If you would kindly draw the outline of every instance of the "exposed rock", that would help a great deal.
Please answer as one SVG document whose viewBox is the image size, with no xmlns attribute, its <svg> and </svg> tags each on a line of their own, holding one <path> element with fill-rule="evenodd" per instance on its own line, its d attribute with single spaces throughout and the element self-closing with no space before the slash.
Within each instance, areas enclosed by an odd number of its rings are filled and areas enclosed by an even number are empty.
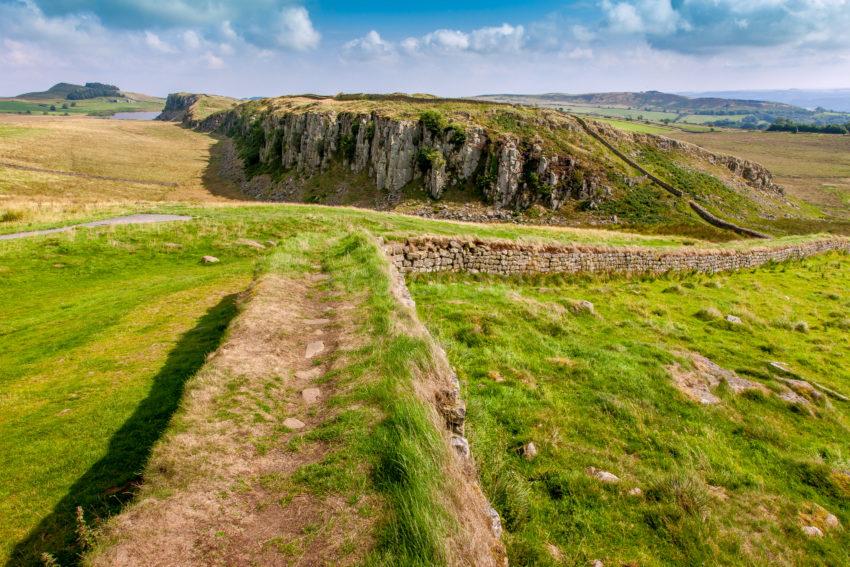
<svg viewBox="0 0 850 567">
<path fill-rule="evenodd" d="M 557 562 L 561 562 L 563 559 L 563 553 L 560 548 L 553 544 L 547 543 L 545 546 L 547 552 L 552 559 Z"/>
<path fill-rule="evenodd" d="M 307 388 L 302 391 L 302 397 L 303 401 L 307 404 L 313 404 L 317 402 L 321 397 L 321 390 L 318 388 Z"/>
<path fill-rule="evenodd" d="M 460 456 L 464 458 L 470 458 L 470 451 L 469 444 L 466 438 L 459 435 L 452 435 L 450 442 L 451 446 L 455 449 Z"/>
<path fill-rule="evenodd" d="M 266 247 L 261 243 L 255 240 L 249 239 L 241 238 L 236 241 L 236 245 L 237 244 L 249 247 L 260 250 L 264 250 Z"/>
<path fill-rule="evenodd" d="M 739 377 L 735 372 L 723 368 L 699 354 L 685 352 L 677 354 L 690 358 L 693 365 L 693 370 L 688 370 L 676 363 L 667 368 L 677 388 L 693 400 L 705 405 L 717 404 L 721 400 L 711 391 L 722 383 L 726 384 L 733 393 L 740 394 L 749 390 L 758 391 L 768 396 L 770 392 L 764 385 Z"/>
<path fill-rule="evenodd" d="M 839 520 L 833 513 L 829 513 L 824 520 L 824 523 L 827 528 L 832 529 L 839 528 L 841 525 Z"/>
<path fill-rule="evenodd" d="M 602 560 L 596 559 L 597 560 L 592 560 L 590 563 L 590 567 L 604 567 L 604 564 Z"/>
<path fill-rule="evenodd" d="M 436 393 L 436 399 L 437 409 L 444 418 L 447 428 L 454 433 L 463 436 L 466 413 L 466 409 L 465 405 L 459 396 L 459 391 L 455 389 L 453 390 L 441 390 Z"/>
<path fill-rule="evenodd" d="M 201 262 L 205 264 L 212 264 L 220 262 L 220 260 L 216 257 L 208 255 L 206 255 L 202 257 Z"/>
<path fill-rule="evenodd" d="M 815 537 L 820 538 L 824 536 L 823 531 L 819 528 L 815 526 L 803 526 L 801 529 L 806 536 L 814 538 Z"/>
<path fill-rule="evenodd" d="M 300 380 L 312 380 L 322 375 L 322 369 L 318 367 L 315 367 L 308 370 L 297 371 L 295 374 L 295 377 Z"/>
<path fill-rule="evenodd" d="M 284 419 L 284 426 L 291 430 L 299 430 L 305 427 L 305 423 L 295 418 L 290 418 Z"/>
<path fill-rule="evenodd" d="M 643 495 L 643 493 L 642 489 L 638 487 L 634 487 L 628 491 L 628 495 L 631 496 L 635 497 L 639 497 Z"/>
<path fill-rule="evenodd" d="M 325 347 L 323 341 L 315 341 L 309 343 L 306 348 L 305 353 L 305 358 L 308 359 L 312 358 L 322 353 Z"/>
<path fill-rule="evenodd" d="M 743 321 L 738 317 L 734 315 L 728 314 L 725 318 L 726 321 L 731 324 L 735 325 L 739 325 L 743 324 Z"/>
<path fill-rule="evenodd" d="M 521 453 L 524 458 L 529 461 L 534 459 L 538 454 L 538 450 L 533 442 L 526 443 L 521 449 Z"/>
<path fill-rule="evenodd" d="M 586 472 L 591 476 L 595 478 L 604 483 L 612 484 L 620 482 L 620 478 L 613 474 L 607 471 L 601 470 L 594 467 L 589 467 Z"/>
<path fill-rule="evenodd" d="M 488 517 L 490 518 L 491 528 L 494 534 L 497 538 L 501 537 L 502 531 L 502 526 L 500 517 L 497 511 L 493 507 L 489 507 L 487 511 Z"/>
</svg>

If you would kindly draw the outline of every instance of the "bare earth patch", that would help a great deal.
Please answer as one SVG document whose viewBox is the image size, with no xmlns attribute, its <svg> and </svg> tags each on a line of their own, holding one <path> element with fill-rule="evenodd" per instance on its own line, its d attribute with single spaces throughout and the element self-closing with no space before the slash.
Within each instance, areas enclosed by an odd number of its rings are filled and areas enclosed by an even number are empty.
<svg viewBox="0 0 850 567">
<path fill-rule="evenodd" d="M 356 507 L 338 496 L 322 497 L 301 489 L 285 494 L 291 475 L 303 467 L 320 461 L 328 452 L 321 442 L 296 450 L 287 447 L 286 442 L 326 421 L 333 412 L 326 407 L 324 394 L 308 407 L 300 397 L 330 365 L 325 359 L 304 360 L 304 353 L 315 325 L 308 327 L 304 321 L 333 322 L 324 318 L 331 305 L 314 286 L 316 279 L 298 281 L 268 275 L 247 292 L 243 311 L 231 328 L 227 342 L 213 355 L 192 382 L 172 432 L 155 448 L 138 501 L 110 522 L 101 533 L 101 544 L 89 559 L 96 565 L 304 565 L 357 563 L 371 548 L 372 519 L 358 512 L 366 504 L 379 508 L 378 498 L 365 494 Z M 327 351 L 344 350 L 345 333 L 329 327 L 323 338 Z M 334 385 L 322 384 L 323 394 Z"/>
<path fill-rule="evenodd" d="M 740 377 L 734 372 L 721 367 L 705 357 L 696 353 L 676 353 L 691 360 L 693 368 L 689 369 L 684 367 L 677 363 L 670 365 L 667 369 L 673 380 L 675 386 L 689 398 L 704 405 L 713 405 L 721 401 L 712 391 L 724 382 L 733 393 L 739 394 L 752 390 L 766 395 L 771 392 L 761 384 Z"/>
</svg>

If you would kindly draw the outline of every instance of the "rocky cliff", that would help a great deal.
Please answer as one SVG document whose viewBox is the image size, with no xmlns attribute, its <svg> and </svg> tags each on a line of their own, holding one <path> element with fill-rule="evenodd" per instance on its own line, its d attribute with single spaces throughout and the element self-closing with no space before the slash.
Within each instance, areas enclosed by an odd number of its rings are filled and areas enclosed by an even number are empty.
<svg viewBox="0 0 850 567">
<path fill-rule="evenodd" d="M 702 219 L 673 198 L 660 194 L 645 174 L 617 155 L 642 156 L 651 148 L 657 166 L 670 171 L 694 171 L 708 191 L 683 185 L 672 194 L 698 199 L 705 210 L 742 219 L 741 209 L 727 210 L 742 195 L 748 204 L 745 214 L 763 214 L 765 218 L 775 218 L 784 202 L 775 198 L 780 193 L 767 170 L 757 164 L 708 152 L 698 147 L 662 137 L 624 132 L 590 120 L 591 130 L 574 116 L 551 110 L 467 100 L 418 98 L 390 95 L 293 96 L 242 102 L 227 100 L 224 110 L 209 112 L 216 103 L 210 96 L 180 94 L 170 95 L 163 118 L 174 119 L 201 130 L 223 134 L 232 140 L 247 179 L 239 181 L 246 193 L 259 198 L 388 207 L 416 202 L 417 194 L 437 201 L 449 195 L 449 202 L 477 205 L 486 212 L 509 213 L 520 222 L 524 211 L 534 208 L 531 220 L 581 218 L 592 224 L 626 218 L 630 224 L 702 225 Z"/>
<path fill-rule="evenodd" d="M 601 201 L 611 194 L 606 175 L 590 161 L 546 145 L 543 139 L 494 130 L 470 120 L 455 122 L 434 111 L 420 111 L 410 116 L 393 116 L 374 109 L 370 111 L 338 110 L 332 105 L 316 103 L 307 99 L 288 103 L 284 108 L 270 108 L 250 103 L 223 114 L 213 115 L 197 123 L 199 128 L 228 134 L 235 139 L 245 164 L 266 171 L 293 171 L 305 177 L 324 172 L 334 163 L 340 163 L 355 173 L 367 173 L 379 191 L 396 196 L 410 183 L 419 183 L 431 198 L 440 199 L 448 187 L 461 187 L 477 192 L 493 207 L 523 210 L 537 204 L 555 210 L 571 199 L 593 203 Z M 550 128 L 564 128 L 562 123 L 546 125 Z M 576 128 L 571 134 L 582 137 Z"/>
</svg>

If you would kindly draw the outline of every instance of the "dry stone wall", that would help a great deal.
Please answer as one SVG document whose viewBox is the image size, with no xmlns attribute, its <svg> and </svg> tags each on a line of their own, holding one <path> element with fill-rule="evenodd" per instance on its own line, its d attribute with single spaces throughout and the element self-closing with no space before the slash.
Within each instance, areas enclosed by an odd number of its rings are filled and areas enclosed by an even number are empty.
<svg viewBox="0 0 850 567">
<path fill-rule="evenodd" d="M 850 252 L 850 239 L 837 238 L 819 240 L 805 243 L 741 249 L 710 249 L 668 250 L 634 247 L 606 247 L 579 245 L 568 246 L 523 244 L 500 240 L 469 240 L 440 237 L 422 237 L 386 245 L 386 254 L 401 273 L 460 272 L 511 275 L 542 273 L 622 273 L 629 274 L 686 271 L 711 273 L 757 267 L 767 263 L 803 258 L 830 251 Z"/>
</svg>

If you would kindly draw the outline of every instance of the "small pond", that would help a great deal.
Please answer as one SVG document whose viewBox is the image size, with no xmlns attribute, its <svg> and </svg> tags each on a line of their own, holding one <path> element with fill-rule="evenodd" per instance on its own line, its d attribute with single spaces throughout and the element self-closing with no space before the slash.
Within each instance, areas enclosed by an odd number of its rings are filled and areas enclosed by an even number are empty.
<svg viewBox="0 0 850 567">
<path fill-rule="evenodd" d="M 120 120 L 153 120 L 161 113 L 157 111 L 151 112 L 144 111 L 146 112 L 122 112 L 116 113 L 110 117 L 113 119 Z"/>
</svg>

